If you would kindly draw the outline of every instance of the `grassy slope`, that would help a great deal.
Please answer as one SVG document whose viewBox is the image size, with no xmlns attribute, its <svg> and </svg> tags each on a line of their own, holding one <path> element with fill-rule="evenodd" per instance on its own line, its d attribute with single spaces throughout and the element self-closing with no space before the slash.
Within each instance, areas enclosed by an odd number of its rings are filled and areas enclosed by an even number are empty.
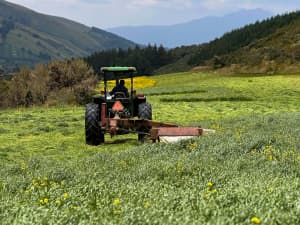
<svg viewBox="0 0 300 225">
<path fill-rule="evenodd" d="M 170 145 L 160 144 L 139 145 L 135 135 L 107 139 L 108 143 L 104 146 L 92 147 L 84 145 L 84 109 L 79 107 L 38 108 L 0 111 L 0 161 L 3 166 L 0 169 L 0 224 L 7 224 L 151 224 L 251 224 L 250 219 L 255 216 L 260 218 L 263 224 L 299 224 L 300 131 L 300 110 L 299 106 L 300 76 L 219 77 L 214 75 L 185 73 L 154 77 L 158 81 L 155 87 L 144 89 L 153 105 L 154 119 L 185 124 L 198 124 L 218 130 L 216 135 Z M 209 182 L 214 182 L 213 188 L 208 186 Z M 48 203 L 42 202 L 48 198 Z"/>
<path fill-rule="evenodd" d="M 242 28 L 225 33 L 222 37 L 201 45 L 185 46 L 179 47 L 171 50 L 172 54 L 178 57 L 176 61 L 171 64 L 159 68 L 156 72 L 161 74 L 179 71 L 187 71 L 193 69 L 193 71 L 204 71 L 222 68 L 219 73 L 235 74 L 244 73 L 260 74 L 273 73 L 288 73 L 290 74 L 299 72 L 300 46 L 300 38 L 299 34 L 300 20 L 300 13 L 297 11 L 289 14 L 279 16 L 260 22 L 246 26 Z"/>
<path fill-rule="evenodd" d="M 289 24 L 289 25 L 282 28 L 271 34 L 267 37 L 255 41 L 246 47 L 240 49 L 226 56 L 232 63 L 239 64 L 243 67 L 239 70 L 245 72 L 249 71 L 253 71 L 254 73 L 279 72 L 292 72 L 297 73 L 299 71 L 300 47 L 300 20 L 298 19 Z"/>
<path fill-rule="evenodd" d="M 0 1 L 0 28 L 2 20 L 8 20 L 13 21 L 15 25 L 14 29 L 10 30 L 5 39 L 0 42 L 0 46 L 1 54 L 0 59 L 3 63 L 7 62 L 7 64 L 13 62 L 12 66 L 16 63 L 23 65 L 29 64 L 30 65 L 39 61 L 48 61 L 49 59 L 42 58 L 40 53 L 48 55 L 53 59 L 59 59 L 69 57 L 74 57 L 85 56 L 93 52 L 117 47 L 124 48 L 133 47 L 134 43 L 100 29 L 91 28 L 67 19 L 40 14 L 23 7 L 10 3 Z"/>
</svg>

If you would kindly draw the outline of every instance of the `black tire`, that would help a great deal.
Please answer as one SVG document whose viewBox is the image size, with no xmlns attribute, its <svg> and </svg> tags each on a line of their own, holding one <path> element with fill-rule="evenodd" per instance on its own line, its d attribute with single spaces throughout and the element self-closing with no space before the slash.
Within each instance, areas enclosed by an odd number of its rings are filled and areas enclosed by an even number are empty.
<svg viewBox="0 0 300 225">
<path fill-rule="evenodd" d="M 152 120 L 152 108 L 150 104 L 145 102 L 138 105 L 138 117 L 139 119 Z M 138 132 L 142 132 L 138 134 L 138 140 L 142 143 L 144 143 L 146 138 L 147 134 L 144 133 L 148 133 L 152 127 L 144 126 L 146 127 L 141 127 L 138 131 Z"/>
<path fill-rule="evenodd" d="M 98 104 L 90 103 L 86 105 L 85 122 L 85 130 L 86 140 L 86 144 L 96 146 L 100 144 L 104 143 L 104 133 L 101 132 L 100 123 L 99 125 L 100 119 L 100 115 L 99 106 Z"/>
</svg>

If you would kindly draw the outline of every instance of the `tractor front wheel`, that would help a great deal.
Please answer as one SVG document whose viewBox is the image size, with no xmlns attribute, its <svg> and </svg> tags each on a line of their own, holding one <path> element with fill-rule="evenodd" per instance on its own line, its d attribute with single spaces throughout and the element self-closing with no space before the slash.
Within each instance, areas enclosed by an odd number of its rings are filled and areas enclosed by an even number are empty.
<svg viewBox="0 0 300 225">
<path fill-rule="evenodd" d="M 104 143 L 104 135 L 101 131 L 100 124 L 100 115 L 99 106 L 98 104 L 90 103 L 86 105 L 85 122 L 85 128 L 86 144 L 96 146 L 100 144 Z"/>
<path fill-rule="evenodd" d="M 152 120 L 152 109 L 150 104 L 148 103 L 140 103 L 138 107 L 138 117 L 139 119 Z M 142 127 L 137 131 L 139 131 L 138 138 L 138 140 L 142 143 L 144 143 L 145 139 L 147 135 L 146 133 L 150 133 L 149 132 L 151 128 L 152 127 L 144 126 L 146 127 Z"/>
</svg>

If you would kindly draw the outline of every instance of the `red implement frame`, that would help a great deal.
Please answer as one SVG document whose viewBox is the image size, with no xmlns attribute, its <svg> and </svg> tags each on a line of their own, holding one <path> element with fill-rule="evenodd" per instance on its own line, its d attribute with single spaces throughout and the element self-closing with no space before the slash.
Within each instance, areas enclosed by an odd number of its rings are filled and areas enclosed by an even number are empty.
<svg viewBox="0 0 300 225">
<path fill-rule="evenodd" d="M 117 117 L 113 118 L 108 118 L 106 113 L 107 111 L 107 105 L 103 102 L 101 109 L 101 120 L 100 125 L 102 131 L 107 132 L 111 134 L 111 136 L 117 135 L 119 131 L 125 131 L 135 133 L 140 133 L 139 129 L 143 127 L 152 127 L 148 133 L 144 133 L 154 142 L 159 141 L 159 137 L 164 136 L 168 136 L 172 137 L 179 136 L 185 136 L 198 137 L 203 134 L 203 129 L 196 127 L 180 127 L 174 124 L 164 123 L 150 120 L 134 119 L 122 119 Z"/>
</svg>

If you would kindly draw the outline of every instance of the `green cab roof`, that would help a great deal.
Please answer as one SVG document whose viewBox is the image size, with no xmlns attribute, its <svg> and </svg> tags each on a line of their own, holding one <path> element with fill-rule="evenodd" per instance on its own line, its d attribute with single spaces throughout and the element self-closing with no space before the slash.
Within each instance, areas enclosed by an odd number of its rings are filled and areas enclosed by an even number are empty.
<svg viewBox="0 0 300 225">
<path fill-rule="evenodd" d="M 134 67 L 101 67 L 101 72 L 136 72 L 136 68 Z"/>
</svg>

